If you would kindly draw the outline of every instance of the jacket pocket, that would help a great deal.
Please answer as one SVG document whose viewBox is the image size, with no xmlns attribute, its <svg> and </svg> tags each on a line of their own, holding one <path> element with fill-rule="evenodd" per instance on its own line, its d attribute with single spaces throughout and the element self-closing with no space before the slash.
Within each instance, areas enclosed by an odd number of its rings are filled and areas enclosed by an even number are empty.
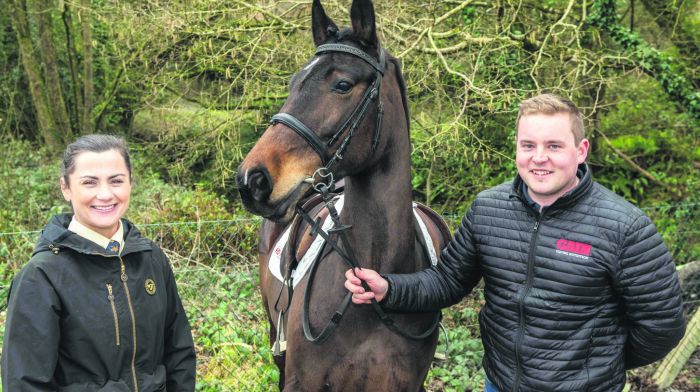
<svg viewBox="0 0 700 392">
<path fill-rule="evenodd" d="M 115 344 L 118 348 L 120 345 L 120 335 L 119 322 L 115 304 L 115 299 L 113 293 L 113 289 L 112 284 L 108 283 L 106 285 L 108 296 L 108 300 L 109 300 L 113 316 L 115 332 Z"/>
<path fill-rule="evenodd" d="M 165 366 L 161 364 L 157 366 L 153 374 L 141 374 L 142 379 L 140 382 L 140 386 L 139 391 L 148 392 L 166 392 L 166 371 Z"/>
</svg>

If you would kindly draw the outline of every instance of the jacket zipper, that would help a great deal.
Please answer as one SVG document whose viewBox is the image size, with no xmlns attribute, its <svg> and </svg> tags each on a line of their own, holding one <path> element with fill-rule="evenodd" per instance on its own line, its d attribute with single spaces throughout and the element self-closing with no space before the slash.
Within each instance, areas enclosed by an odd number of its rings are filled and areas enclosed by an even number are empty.
<svg viewBox="0 0 700 392">
<path fill-rule="evenodd" d="M 512 391 L 517 392 L 521 375 L 520 350 L 524 333 L 525 325 L 524 302 L 532 286 L 535 257 L 535 253 L 540 222 L 542 215 L 539 215 L 532 230 L 533 232 L 530 244 L 528 256 L 528 266 L 525 286 L 522 294 L 518 300 L 519 314 L 519 328 L 515 343 L 515 377 Z"/>
<path fill-rule="evenodd" d="M 120 279 L 124 287 L 127 299 L 128 306 L 131 318 L 132 326 L 133 348 L 131 366 L 132 377 L 134 386 L 134 392 L 139 392 L 135 368 L 136 348 L 137 339 L 136 341 L 136 328 L 135 317 L 129 289 L 127 285 L 128 276 L 127 275 L 125 265 L 120 254 L 118 257 L 120 264 Z M 58 254 L 60 248 L 50 243 L 49 248 L 54 254 Z M 85 254 L 95 255 L 107 258 L 111 258 L 112 257 L 99 253 L 87 253 Z M 115 322 L 119 322 L 116 316 L 116 309 L 114 306 L 114 302 L 112 302 L 113 312 L 115 316 Z M 108 291 L 111 286 L 108 283 Z"/>
<path fill-rule="evenodd" d="M 120 337 L 119 324 L 118 317 L 115 305 L 115 299 L 113 293 L 113 289 L 112 284 L 108 283 L 106 285 L 108 293 L 108 297 L 111 307 L 113 315 L 114 320 L 115 330 L 116 346 L 119 347 L 120 345 Z"/>
<path fill-rule="evenodd" d="M 127 301 L 131 318 L 133 343 L 133 348 L 131 366 L 132 375 L 134 386 L 134 392 L 138 392 L 139 390 L 137 382 L 135 367 L 135 362 L 137 346 L 136 333 L 136 322 L 134 313 L 129 289 L 127 283 L 128 277 L 126 273 L 126 268 L 121 256 L 118 256 L 120 264 L 121 275 L 120 278 L 124 287 L 127 299 Z"/>
</svg>

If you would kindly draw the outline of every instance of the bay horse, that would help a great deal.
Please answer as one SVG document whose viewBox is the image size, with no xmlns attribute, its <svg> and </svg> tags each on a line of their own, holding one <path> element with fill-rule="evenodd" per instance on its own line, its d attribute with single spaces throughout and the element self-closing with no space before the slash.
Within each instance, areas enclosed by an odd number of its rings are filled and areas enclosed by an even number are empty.
<svg viewBox="0 0 700 392">
<path fill-rule="evenodd" d="M 236 179 L 242 201 L 249 211 L 265 218 L 260 231 L 259 254 L 261 292 L 270 323 L 270 341 L 274 344 L 276 365 L 280 368 L 280 389 L 286 391 L 421 391 L 436 348 L 439 313 L 387 314 L 375 303 L 373 307 L 353 305 L 344 286 L 344 272 L 351 266 L 369 267 L 383 273 L 408 273 L 427 268 L 449 239 L 449 231 L 437 214 L 412 202 L 409 119 L 405 85 L 398 60 L 384 50 L 377 39 L 374 8 L 370 0 L 353 0 L 350 14 L 352 27 L 340 30 L 326 14 L 319 0 L 314 0 L 312 7 L 312 33 L 316 49 L 315 56 L 291 79 L 288 98 L 267 129 L 239 166 Z M 341 198 L 333 193 L 337 178 L 344 178 L 344 191 Z M 428 230 L 430 238 L 421 234 L 420 225 Z M 306 257 L 315 248 L 316 256 Z M 308 197 L 316 191 L 322 196 Z"/>
</svg>

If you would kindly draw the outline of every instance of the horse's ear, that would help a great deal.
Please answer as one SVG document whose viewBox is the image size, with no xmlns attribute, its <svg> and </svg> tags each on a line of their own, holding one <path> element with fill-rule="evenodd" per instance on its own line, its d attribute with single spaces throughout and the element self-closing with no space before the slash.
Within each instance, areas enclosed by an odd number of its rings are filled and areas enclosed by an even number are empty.
<svg viewBox="0 0 700 392">
<path fill-rule="evenodd" d="M 370 0 L 353 0 L 350 13 L 353 31 L 361 39 L 367 44 L 373 46 L 378 47 L 378 42 L 376 34 L 374 6 Z"/>
<path fill-rule="evenodd" d="M 324 9 L 319 0 L 314 0 L 312 7 L 312 32 L 315 45 L 318 46 L 326 42 L 331 36 L 335 36 L 338 32 L 338 28 L 335 24 L 326 14 Z"/>
</svg>

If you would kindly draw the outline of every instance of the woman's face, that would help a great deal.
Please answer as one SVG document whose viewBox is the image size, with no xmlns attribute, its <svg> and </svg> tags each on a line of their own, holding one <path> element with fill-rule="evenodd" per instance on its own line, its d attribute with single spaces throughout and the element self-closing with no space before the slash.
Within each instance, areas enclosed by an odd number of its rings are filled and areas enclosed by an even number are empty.
<svg viewBox="0 0 700 392">
<path fill-rule="evenodd" d="M 98 153 L 86 151 L 79 153 L 75 158 L 74 170 L 68 176 L 69 180 L 67 184 L 61 178 L 61 189 L 65 199 L 72 204 L 75 219 L 83 225 L 108 238 L 116 232 L 119 226 L 119 221 L 127 210 L 130 196 L 131 186 L 129 172 L 123 157 L 118 150 L 114 149 Z"/>
</svg>

